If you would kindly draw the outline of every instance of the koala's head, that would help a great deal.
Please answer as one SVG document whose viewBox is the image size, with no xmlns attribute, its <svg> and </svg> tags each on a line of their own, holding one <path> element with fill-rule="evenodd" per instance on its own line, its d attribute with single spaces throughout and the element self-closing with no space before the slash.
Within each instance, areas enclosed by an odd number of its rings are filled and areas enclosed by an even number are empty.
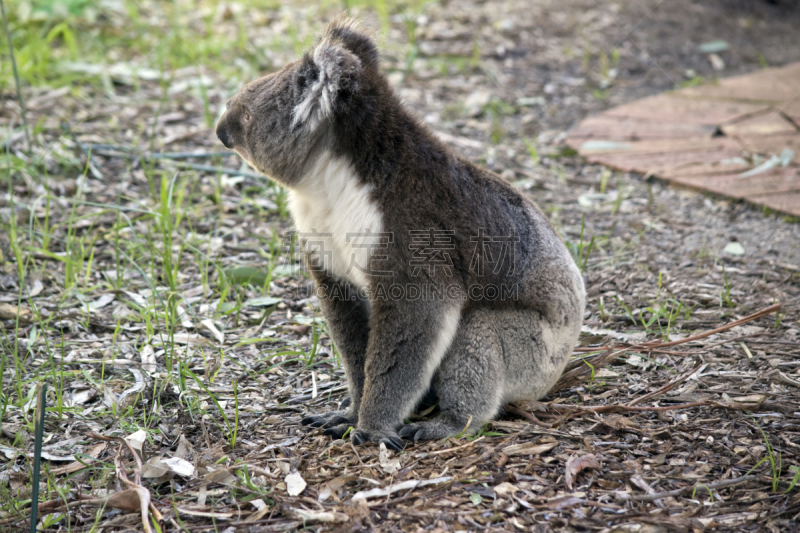
<svg viewBox="0 0 800 533">
<path fill-rule="evenodd" d="M 331 142 L 333 124 L 361 106 L 373 80 L 378 76 L 378 55 L 377 48 L 371 38 L 360 30 L 352 20 L 338 19 L 331 23 L 312 50 L 304 55 L 302 59 L 287 65 L 281 70 L 248 83 L 228 102 L 226 111 L 217 123 L 216 135 L 226 147 L 234 150 L 257 170 L 286 185 L 290 186 L 300 179 L 313 158 Z"/>
</svg>

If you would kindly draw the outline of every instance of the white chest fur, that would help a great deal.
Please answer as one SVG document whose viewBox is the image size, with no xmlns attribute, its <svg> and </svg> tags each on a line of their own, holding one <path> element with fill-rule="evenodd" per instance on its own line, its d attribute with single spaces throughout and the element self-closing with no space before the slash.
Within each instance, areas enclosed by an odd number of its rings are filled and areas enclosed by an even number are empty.
<svg viewBox="0 0 800 533">
<path fill-rule="evenodd" d="M 370 256 L 375 248 L 381 241 L 380 235 L 383 230 L 382 214 L 370 196 L 370 187 L 359 182 L 352 166 L 347 160 L 326 154 L 322 154 L 298 186 L 289 192 L 289 208 L 300 236 L 306 243 L 306 251 L 314 255 L 321 266 L 336 277 L 347 280 L 359 287 L 368 283 L 367 274 Z"/>
</svg>

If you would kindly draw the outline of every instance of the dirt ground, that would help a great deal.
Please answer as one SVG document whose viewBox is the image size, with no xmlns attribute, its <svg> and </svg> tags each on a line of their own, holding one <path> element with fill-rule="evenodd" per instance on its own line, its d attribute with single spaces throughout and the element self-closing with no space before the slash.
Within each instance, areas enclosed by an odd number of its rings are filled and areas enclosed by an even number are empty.
<svg viewBox="0 0 800 533">
<path fill-rule="evenodd" d="M 576 363 L 592 380 L 568 384 L 541 401 L 519 407 L 536 416 L 507 413 L 473 440 L 463 437 L 411 445 L 396 457 L 373 446 L 355 447 L 299 425 L 303 415 L 336 408 L 346 395 L 343 377 L 304 276 L 294 271 L 282 237 L 291 227 L 280 192 L 245 169 L 220 176 L 196 165 L 241 169 L 235 155 L 194 161 L 194 169 L 131 155 L 118 147 L 170 152 L 222 149 L 204 122 L 204 101 L 191 90 L 164 97 L 158 83 L 116 84 L 112 99 L 95 86 L 67 96 L 48 89 L 30 89 L 29 122 L 43 121 L 37 136 L 50 173 L 52 253 L 71 253 L 70 242 L 97 248 L 77 277 L 64 261 L 30 248 L 24 255 L 29 273 L 21 287 L 10 232 L 0 236 L 3 264 L 0 301 L 20 308 L 20 319 L 3 314 L 3 351 L 19 353 L 20 364 L 4 363 L 3 391 L 10 399 L 0 437 L 0 497 L 30 499 L 29 462 L 22 452 L 34 450 L 25 394 L 34 374 L 51 380 L 48 415 L 45 450 L 54 457 L 93 455 L 93 469 L 61 472 L 70 460 L 50 460 L 42 516 L 57 513 L 61 502 L 120 491 L 118 456 L 132 479 L 141 471 L 123 446 L 90 435 L 123 437 L 146 429 L 144 486 L 164 519 L 162 531 L 278 531 L 459 530 L 652 532 L 673 531 L 797 531 L 800 523 L 800 334 L 800 224 L 777 213 L 673 188 L 645 177 L 615 173 L 577 159 L 562 143 L 566 130 L 593 112 L 681 86 L 800 60 L 800 5 L 752 0 L 665 1 L 511 0 L 429 3 L 413 18 L 392 15 L 384 41 L 384 67 L 405 101 L 455 149 L 525 190 L 551 218 L 584 270 L 589 299 L 578 356 L 615 356 L 604 369 Z M 310 36 L 335 9 L 286 7 L 261 11 L 245 25 L 253 47 L 289 30 Z M 143 527 L 137 508 L 110 505 L 99 515 L 96 503 L 71 507 L 71 531 L 138 531 Z M 43 185 L 39 177 L 19 171 L 12 182 L 21 243 L 30 243 L 29 220 L 44 220 Z M 152 215 L 166 203 L 157 191 L 162 176 L 186 176 L 180 217 Z M 221 271 L 235 267 L 275 268 L 266 288 L 222 284 Z M 91 143 L 100 143 L 85 179 L 61 171 L 58 153 L 80 158 Z M 239 85 L 204 71 L 213 81 L 207 93 L 213 116 Z M 0 530 L 20 531 L 31 511 L 24 505 L 0 513 Z M 782 309 L 708 336 L 701 335 L 778 303 Z M 6 124 L 19 119 L 12 93 L 3 95 L 0 117 Z M 716 66 L 700 45 L 717 39 L 729 43 Z M 263 52 L 273 68 L 297 56 L 293 48 Z M 169 327 L 169 300 L 189 311 Z M 170 249 L 179 257 L 172 281 L 163 269 Z M 170 457 L 191 464 L 191 476 L 162 463 Z M 358 11 L 376 29 L 382 22 L 372 10 Z M 61 145 L 63 119 L 75 127 Z M 216 23 L 235 28 L 236 22 L 221 14 Z M 47 530 L 68 531 L 63 517 Z M 76 215 L 69 198 L 82 198 Z M 198 75 L 178 73 L 172 83 Z M 26 383 L 20 398 L 13 381 Z M 699 339 L 664 346 L 695 334 Z"/>
</svg>

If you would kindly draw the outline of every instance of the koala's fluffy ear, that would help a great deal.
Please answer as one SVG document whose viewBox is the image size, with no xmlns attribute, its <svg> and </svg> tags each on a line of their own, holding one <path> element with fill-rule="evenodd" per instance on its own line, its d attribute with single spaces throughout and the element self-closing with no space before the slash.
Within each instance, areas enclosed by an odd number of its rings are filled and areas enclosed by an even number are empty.
<svg viewBox="0 0 800 533">
<path fill-rule="evenodd" d="M 326 30 L 325 35 L 330 39 L 340 41 L 346 48 L 360 59 L 364 68 L 367 69 L 377 70 L 379 66 L 379 56 L 378 49 L 371 32 L 360 25 L 358 21 L 341 16 L 336 18 L 331 22 Z"/>
<path fill-rule="evenodd" d="M 313 128 L 332 115 L 337 107 L 341 110 L 347 103 L 348 98 L 358 92 L 363 74 L 367 70 L 378 71 L 378 49 L 370 33 L 359 25 L 357 21 L 340 16 L 331 22 L 312 51 L 303 61 L 309 63 L 308 89 L 304 92 L 302 102 L 294 108 L 294 124 L 306 124 Z"/>
<path fill-rule="evenodd" d="M 304 60 L 311 62 L 314 66 L 309 70 L 315 75 L 315 79 L 308 79 L 307 88 L 303 94 L 303 100 L 294 108 L 294 124 L 305 124 L 314 128 L 334 113 L 335 107 L 339 102 L 344 91 L 355 92 L 357 88 L 359 75 L 363 67 L 361 60 L 340 41 L 325 37 Z"/>
</svg>

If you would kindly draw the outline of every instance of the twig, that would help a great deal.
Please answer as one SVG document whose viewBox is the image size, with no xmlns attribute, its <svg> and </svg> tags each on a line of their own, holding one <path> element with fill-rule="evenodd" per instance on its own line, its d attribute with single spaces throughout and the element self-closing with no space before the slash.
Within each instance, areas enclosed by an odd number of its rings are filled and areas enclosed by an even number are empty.
<svg viewBox="0 0 800 533">
<path fill-rule="evenodd" d="M 352 441 L 353 440 L 348 440 L 349 443 L 361 466 L 364 466 L 364 464 L 361 459 L 361 458 L 356 449 Z"/>
<path fill-rule="evenodd" d="M 646 401 L 654 397 L 665 393 L 669 391 L 679 384 L 685 381 L 700 369 L 704 363 L 700 363 L 687 373 L 684 375 L 669 383 L 660 389 L 637 398 L 628 403 L 627 406 L 632 407 L 639 403 Z"/>
<path fill-rule="evenodd" d="M 639 350 L 661 349 L 667 347 L 686 343 L 701 339 L 727 330 L 780 310 L 783 304 L 778 303 L 763 309 L 752 314 L 718 328 L 695 335 L 674 341 L 669 342 L 653 341 L 637 344 L 627 345 L 623 343 L 619 345 L 608 345 L 592 347 L 580 347 L 575 349 L 574 352 L 582 353 L 587 352 L 594 352 L 617 349 L 624 345 L 626 350 L 634 351 Z"/>
<path fill-rule="evenodd" d="M 21 85 L 14 53 L 13 42 L 4 5 L 3 0 L 0 0 L 0 11 L 2 11 L 2 15 L 4 27 L 7 37 L 10 57 L 15 80 L 16 88 L 20 109 L 22 121 L 27 144 L 27 152 L 30 156 L 32 146 L 26 114 L 26 110 L 21 89 Z"/>
<path fill-rule="evenodd" d="M 605 352 L 592 356 L 588 356 L 570 361 L 568 368 L 559 379 L 557 383 L 551 388 L 548 394 L 553 394 L 563 389 L 571 387 L 576 384 L 582 382 L 587 374 L 587 367 L 593 371 L 606 366 L 625 352 L 628 348 L 616 349 L 609 347 L 604 347 Z"/>
<path fill-rule="evenodd" d="M 131 453 L 137 465 L 137 469 L 134 474 L 138 485 L 140 481 L 140 474 L 142 466 L 142 462 L 136 451 L 127 440 L 119 437 L 107 437 L 94 432 L 89 432 L 88 437 L 108 442 L 115 442 L 126 446 Z"/>
<path fill-rule="evenodd" d="M 665 343 L 661 343 L 658 341 L 652 341 L 639 346 L 645 347 L 652 344 L 658 348 L 662 348 L 685 343 L 701 339 L 756 319 L 768 314 L 779 311 L 781 308 L 782 304 L 778 303 L 756 312 L 743 318 L 715 329 L 679 340 Z"/>
<path fill-rule="evenodd" d="M 703 484 L 699 483 L 692 486 L 688 486 L 681 489 L 657 493 L 638 495 L 632 495 L 622 492 L 616 492 L 617 497 L 624 500 L 647 501 L 652 501 L 668 497 L 680 496 L 684 492 L 692 491 L 703 488 L 708 489 L 716 489 L 735 485 L 756 479 L 760 476 L 757 475 L 749 475 L 708 484 Z"/>
<path fill-rule="evenodd" d="M 462 450 L 466 448 L 470 447 L 474 445 L 485 438 L 482 436 L 478 438 L 463 445 L 451 448 L 430 452 L 426 455 L 437 455 L 450 452 Z"/>
<path fill-rule="evenodd" d="M 632 411 L 665 411 L 710 405 L 726 407 L 724 404 L 719 404 L 715 402 L 703 401 L 699 401 L 669 406 L 654 406 L 650 407 L 644 406 L 616 405 L 594 406 L 583 406 L 579 407 L 565 404 L 550 404 L 554 409 L 565 410 L 577 410 L 577 411 L 601 413 L 623 411 L 621 412 Z"/>
<path fill-rule="evenodd" d="M 552 428 L 554 426 L 551 424 L 545 423 L 541 421 L 535 416 L 531 413 L 513 404 L 509 403 L 509 404 L 504 405 L 504 409 L 509 413 L 518 415 L 535 424 L 542 427 L 548 428 Z"/>
</svg>

